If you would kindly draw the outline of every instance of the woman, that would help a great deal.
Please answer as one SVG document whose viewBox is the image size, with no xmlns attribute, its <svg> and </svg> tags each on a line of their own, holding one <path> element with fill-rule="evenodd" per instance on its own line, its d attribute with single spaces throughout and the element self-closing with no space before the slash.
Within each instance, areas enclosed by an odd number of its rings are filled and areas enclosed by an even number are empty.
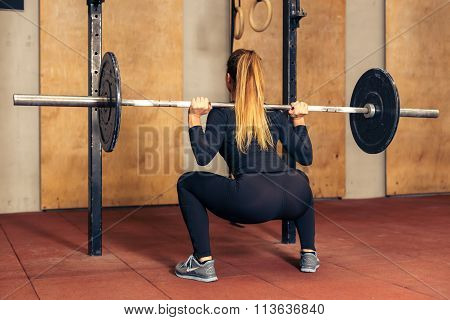
<svg viewBox="0 0 450 320">
<path fill-rule="evenodd" d="M 294 103 L 290 112 L 280 111 L 266 112 L 264 108 L 264 86 L 261 59 L 254 51 L 239 49 L 230 56 L 227 65 L 226 84 L 235 104 L 235 108 L 215 108 L 213 111 L 207 98 L 193 98 L 189 113 L 189 134 L 193 153 L 199 165 L 207 165 L 218 152 L 224 157 L 235 180 L 206 172 L 189 172 L 182 175 L 179 180 L 177 186 L 180 207 L 191 238 L 194 252 L 186 261 L 178 264 L 175 271 L 178 277 L 205 282 L 217 281 L 210 246 L 208 218 L 206 209 L 224 219 L 238 223 L 253 224 L 265 222 L 276 219 L 294 220 L 298 231 L 301 243 L 300 268 L 302 272 L 315 272 L 319 265 L 314 243 L 315 229 L 313 199 L 308 179 L 301 171 L 289 168 L 277 154 L 276 145 L 279 139 L 290 154 L 302 165 L 310 165 L 312 161 L 312 147 L 305 124 L 304 115 L 308 114 L 307 105 L 302 102 Z M 205 132 L 201 126 L 200 117 L 208 114 Z"/>
</svg>

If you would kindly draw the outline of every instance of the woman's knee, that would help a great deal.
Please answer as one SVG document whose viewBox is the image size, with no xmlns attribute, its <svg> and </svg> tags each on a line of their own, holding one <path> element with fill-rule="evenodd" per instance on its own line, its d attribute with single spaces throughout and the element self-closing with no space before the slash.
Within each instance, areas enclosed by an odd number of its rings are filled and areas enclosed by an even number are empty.
<svg viewBox="0 0 450 320">
<path fill-rule="evenodd" d="M 191 184 L 194 183 L 198 182 L 198 179 L 195 178 L 202 174 L 202 172 L 198 171 L 192 171 L 190 172 L 186 172 L 182 174 L 179 178 L 177 182 L 177 188 L 178 190 L 183 189 L 189 189 Z"/>
</svg>

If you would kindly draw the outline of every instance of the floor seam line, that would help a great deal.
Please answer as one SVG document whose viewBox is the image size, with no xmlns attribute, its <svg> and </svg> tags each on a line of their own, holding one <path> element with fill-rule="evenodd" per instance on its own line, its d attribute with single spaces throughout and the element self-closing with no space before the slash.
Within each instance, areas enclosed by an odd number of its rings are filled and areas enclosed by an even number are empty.
<svg viewBox="0 0 450 320">
<path fill-rule="evenodd" d="M 38 299 L 38 300 L 42 300 L 41 299 L 30 277 L 26 271 L 23 264 L 16 251 L 4 228 L 2 224 L 0 224 L 0 228 L 5 236 L 14 254 L 22 269 L 22 270 L 26 276 Z M 8 296 L 4 297 L 7 298 Z"/>
</svg>

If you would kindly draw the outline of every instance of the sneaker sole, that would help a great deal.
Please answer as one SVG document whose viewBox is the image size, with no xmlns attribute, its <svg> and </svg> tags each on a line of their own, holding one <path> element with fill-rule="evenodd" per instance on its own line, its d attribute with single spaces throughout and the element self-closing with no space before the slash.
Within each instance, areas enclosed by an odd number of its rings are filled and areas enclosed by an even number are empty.
<svg viewBox="0 0 450 320">
<path fill-rule="evenodd" d="M 301 268 L 300 271 L 303 272 L 308 273 L 312 273 L 316 272 L 316 270 L 321 266 L 319 265 L 314 268 Z"/>
<path fill-rule="evenodd" d="M 218 280 L 217 276 L 215 277 L 205 279 L 203 278 L 192 276 L 187 275 L 183 275 L 176 273 L 175 274 L 176 276 L 183 279 L 193 280 L 196 281 L 208 283 L 209 282 L 213 282 Z"/>
</svg>

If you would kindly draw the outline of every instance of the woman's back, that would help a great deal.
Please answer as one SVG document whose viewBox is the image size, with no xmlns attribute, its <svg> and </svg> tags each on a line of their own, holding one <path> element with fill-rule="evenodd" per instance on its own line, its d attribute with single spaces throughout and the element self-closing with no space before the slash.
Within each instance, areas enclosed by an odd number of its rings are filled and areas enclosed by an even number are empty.
<svg viewBox="0 0 450 320">
<path fill-rule="evenodd" d="M 207 121 L 206 130 L 204 133 L 201 127 L 197 126 L 190 129 L 190 138 L 195 157 L 200 165 L 205 165 L 210 162 L 218 151 L 225 160 L 234 176 L 237 176 L 244 173 L 267 172 L 276 172 L 287 171 L 288 168 L 283 160 L 277 155 L 276 144 L 279 140 L 290 154 L 299 162 L 304 165 L 309 165 L 312 161 L 312 149 L 306 127 L 302 126 L 293 127 L 291 122 L 287 113 L 282 111 L 273 111 L 267 112 L 267 116 L 270 132 L 275 146 L 270 146 L 267 150 L 263 150 L 254 138 L 245 152 L 240 151 L 237 145 L 236 138 L 236 117 L 234 109 L 222 108 L 216 108 L 209 113 Z"/>
</svg>

